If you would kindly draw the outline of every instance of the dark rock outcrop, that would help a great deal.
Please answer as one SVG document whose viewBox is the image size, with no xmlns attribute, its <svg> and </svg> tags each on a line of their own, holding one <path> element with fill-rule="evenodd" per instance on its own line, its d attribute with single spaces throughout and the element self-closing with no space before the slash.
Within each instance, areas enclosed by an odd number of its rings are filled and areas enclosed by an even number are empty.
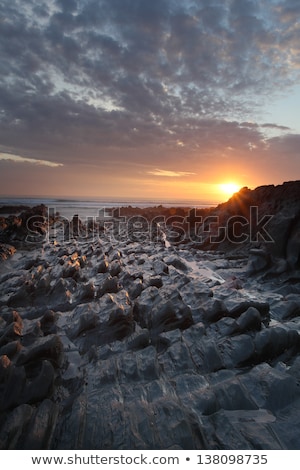
<svg viewBox="0 0 300 470">
<path fill-rule="evenodd" d="M 210 231 L 206 231 L 205 224 L 200 227 L 198 235 L 202 237 L 202 249 L 216 249 L 236 251 L 247 247 L 251 254 L 249 267 L 251 272 L 255 273 L 271 267 L 276 268 L 279 262 L 281 270 L 299 268 L 300 254 L 299 230 L 300 226 L 300 181 L 291 181 L 278 186 L 264 186 L 251 190 L 247 188 L 243 188 L 228 201 L 211 210 L 209 215 L 215 217 L 216 223 L 210 225 Z M 287 260 L 285 265 L 279 260 Z"/>
<path fill-rule="evenodd" d="M 7 217 L 2 225 L 0 232 L 0 242 L 13 244 L 12 245 L 17 248 L 26 245 L 31 248 L 35 248 L 36 245 L 44 242 L 48 228 L 48 222 L 47 218 L 48 214 L 47 208 L 43 204 L 32 208 L 27 208 L 18 215 L 12 215 Z"/>
</svg>

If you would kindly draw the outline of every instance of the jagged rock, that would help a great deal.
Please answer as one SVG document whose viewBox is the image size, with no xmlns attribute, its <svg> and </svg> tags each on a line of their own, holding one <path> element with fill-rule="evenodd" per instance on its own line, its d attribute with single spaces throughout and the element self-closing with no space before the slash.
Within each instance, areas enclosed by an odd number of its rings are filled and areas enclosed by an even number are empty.
<svg viewBox="0 0 300 470">
<path fill-rule="evenodd" d="M 264 319 L 269 318 L 269 313 L 270 307 L 268 302 L 246 301 L 229 300 L 229 302 L 225 301 L 225 304 L 228 310 L 228 311 L 227 315 L 233 318 L 238 318 L 241 314 L 245 312 L 250 308 L 254 308 L 259 311 L 261 318 Z"/>
<path fill-rule="evenodd" d="M 47 297 L 47 306 L 49 305 L 55 310 L 60 310 L 64 311 L 70 309 L 72 301 L 72 295 L 76 289 L 76 282 L 72 279 L 67 279 L 59 278 L 55 284 Z"/>
<path fill-rule="evenodd" d="M 116 260 L 118 261 L 122 258 L 122 254 L 121 251 L 117 250 L 113 251 L 109 254 L 110 259 L 112 262 Z"/>
<path fill-rule="evenodd" d="M 128 289 L 128 293 L 131 299 L 136 299 L 141 293 L 143 289 L 143 283 L 141 279 L 134 279 Z"/>
<path fill-rule="evenodd" d="M 36 450 L 48 449 L 51 444 L 54 432 L 59 409 L 58 405 L 54 404 L 51 400 L 45 399 L 39 406 L 32 415 L 31 419 L 28 425 L 28 430 L 25 438 L 20 447 L 21 449 Z"/>
<path fill-rule="evenodd" d="M 134 307 L 135 319 L 140 323 L 142 327 L 146 327 L 157 334 L 163 331 L 167 331 L 176 328 L 180 328 L 184 329 L 193 324 L 193 320 L 190 307 L 183 302 L 180 295 L 173 291 L 169 299 L 164 299 L 161 294 L 161 290 L 156 287 L 151 286 L 144 290 L 138 299 Z"/>
<path fill-rule="evenodd" d="M 151 276 L 149 279 L 148 284 L 149 286 L 153 286 L 159 288 L 163 286 L 162 276 Z"/>
<path fill-rule="evenodd" d="M 133 327 L 133 311 L 132 307 L 126 309 L 122 304 L 120 306 L 113 310 L 112 311 L 109 318 L 108 324 L 114 333 L 117 338 L 121 338 L 125 337 L 128 333 L 132 331 Z"/>
<path fill-rule="evenodd" d="M 209 323 L 216 322 L 222 318 L 226 316 L 228 316 L 228 311 L 223 301 L 219 300 L 215 300 L 214 299 L 207 301 L 203 304 L 202 305 L 201 311 L 202 315 L 204 321 Z M 209 296 L 209 291 L 208 294 Z"/>
<path fill-rule="evenodd" d="M 296 269 L 299 265 L 300 259 L 300 220 L 297 220 L 299 221 L 293 223 L 293 225 L 286 247 L 286 258 L 288 266 L 292 269 Z"/>
<path fill-rule="evenodd" d="M 261 328 L 261 317 L 260 313 L 257 309 L 253 307 L 249 307 L 236 321 L 238 329 L 242 332 L 245 332 L 253 330 L 260 330 Z"/>
<path fill-rule="evenodd" d="M 196 342 L 196 344 L 201 342 L 203 337 L 206 335 L 206 329 L 203 323 L 199 321 L 199 323 L 193 325 L 189 328 L 181 332 L 180 333 L 182 338 L 185 342 L 190 349 Z M 167 334 L 168 338 L 175 333 L 176 333 L 176 329 L 175 332 L 169 332 L 164 335 L 166 336 Z"/>
<path fill-rule="evenodd" d="M 0 243 L 0 260 L 6 260 L 12 256 L 16 253 L 16 249 L 14 246 L 7 244 Z"/>
<path fill-rule="evenodd" d="M 237 323 L 234 319 L 229 317 L 225 317 L 212 324 L 211 323 L 210 329 L 215 332 L 222 337 L 227 336 L 233 335 L 234 334 L 240 332 Z M 205 317 L 202 318 L 205 320 Z"/>
<path fill-rule="evenodd" d="M 23 392 L 22 401 L 24 403 L 32 404 L 40 401 L 48 396 L 52 390 L 54 382 L 55 376 L 54 369 L 52 365 L 49 361 L 44 360 L 42 363 L 41 369 L 37 375 L 31 380 L 26 382 L 25 388 Z"/>
<path fill-rule="evenodd" d="M 171 301 L 162 302 L 161 304 L 154 306 L 148 319 L 148 327 L 156 331 L 156 332 L 165 331 L 172 329 L 177 328 L 185 329 L 193 324 L 193 320 L 191 311 L 190 307 L 185 304 L 179 298 L 177 302 Z"/>
<path fill-rule="evenodd" d="M 145 323 L 146 319 L 150 312 L 153 306 L 162 299 L 161 295 L 158 288 L 153 286 L 150 286 L 142 291 L 141 295 L 140 295 L 135 303 L 134 309 L 135 317 L 138 322 Z"/>
<path fill-rule="evenodd" d="M 5 355 L 4 355 L 0 357 L 0 374 L 1 382 L 4 382 L 6 378 L 9 374 L 11 363 L 10 359 Z"/>
<path fill-rule="evenodd" d="M 36 322 L 33 318 L 32 320 L 27 326 L 26 330 L 24 329 L 23 335 L 21 339 L 22 339 L 22 345 L 24 346 L 31 345 L 37 338 L 45 336 L 44 335 L 44 333 L 41 328 L 41 323 L 38 319 Z M 35 314 L 34 317 L 36 316 Z"/>
<path fill-rule="evenodd" d="M 282 210 L 276 213 L 276 217 L 273 216 L 272 220 L 269 222 L 268 227 L 269 232 L 274 242 L 268 244 L 268 249 L 269 253 L 275 257 L 286 258 L 286 250 L 289 238 L 294 221 L 295 216 L 290 207 L 290 208 Z"/>
<path fill-rule="evenodd" d="M 152 346 L 147 346 L 147 347 L 134 353 L 130 351 L 120 356 L 117 366 L 119 379 L 121 384 L 123 383 L 126 384 L 130 381 L 133 380 L 133 381 L 138 380 L 144 382 L 148 382 L 159 378 L 159 365 L 157 359 L 157 354 L 155 348 Z"/>
<path fill-rule="evenodd" d="M 280 409 L 285 407 L 295 399 L 297 391 L 297 384 L 296 379 L 289 374 L 280 371 L 273 368 L 267 363 L 262 363 L 255 367 L 249 372 L 240 376 L 239 379 L 245 389 L 247 389 L 258 409 L 266 409 L 275 412 Z"/>
<path fill-rule="evenodd" d="M 266 449 L 282 449 L 280 443 L 270 429 L 270 425 L 276 418 L 270 413 L 263 410 L 253 411 L 220 410 L 212 415 L 201 418 L 202 430 L 204 438 L 204 448 L 212 450 L 239 450 Z"/>
<path fill-rule="evenodd" d="M 222 358 L 224 366 L 228 369 L 233 369 L 236 367 L 242 366 L 243 364 L 252 359 L 255 353 L 255 346 L 251 336 L 246 334 L 242 334 L 237 336 L 221 339 L 217 344 L 219 353 Z"/>
<path fill-rule="evenodd" d="M 183 333 L 181 330 L 177 329 L 173 330 L 161 333 L 156 337 L 151 336 L 151 343 L 155 345 L 159 353 L 163 353 L 172 345 L 178 342 L 181 342 Z M 187 331 L 189 330 L 185 330 L 185 332 Z"/>
<path fill-rule="evenodd" d="M 160 260 L 155 260 L 153 263 L 153 269 L 156 275 L 165 275 L 169 273 L 169 269 L 167 264 L 164 262 Z"/>
<path fill-rule="evenodd" d="M 18 248 L 24 244 L 30 247 L 35 247 L 45 241 L 47 230 L 47 207 L 43 205 L 36 206 L 32 208 L 26 208 L 25 206 L 23 211 L 20 215 L 16 216 L 11 215 L 5 219 L 5 224 L 1 233 L 1 240 L 5 243 L 11 243 Z"/>
<path fill-rule="evenodd" d="M 114 277 L 119 275 L 122 269 L 120 261 L 116 259 L 117 260 L 112 261 L 110 265 L 109 270 L 111 276 Z"/>
<path fill-rule="evenodd" d="M 259 272 L 265 269 L 270 266 L 271 260 L 270 254 L 264 250 L 262 249 L 251 249 L 250 252 L 248 265 L 248 269 L 251 274 Z"/>
<path fill-rule="evenodd" d="M 84 305 L 79 305 L 74 312 L 72 325 L 70 329 L 68 335 L 69 333 L 70 338 L 75 338 L 89 330 L 94 329 L 97 325 L 98 321 L 99 321 L 97 313 L 91 308 Z"/>
<path fill-rule="evenodd" d="M 140 329 L 142 330 L 133 333 L 128 339 L 128 349 L 133 350 L 137 350 L 145 348 L 149 346 L 150 340 L 150 335 L 148 330 L 146 329 Z"/>
<path fill-rule="evenodd" d="M 178 375 L 182 373 L 192 372 L 194 368 L 194 364 L 188 348 L 186 344 L 178 341 L 170 345 L 164 353 L 160 355 L 159 360 L 160 364 L 164 371 L 169 377 L 173 377 Z"/>
<path fill-rule="evenodd" d="M 175 255 L 173 255 L 166 257 L 164 260 L 167 265 L 171 265 L 177 269 L 184 272 L 187 272 L 189 269 L 186 263 L 179 257 Z"/>
<path fill-rule="evenodd" d="M 62 275 L 63 278 L 72 278 L 76 280 L 78 280 L 80 276 L 80 272 L 81 268 L 80 266 L 80 262 L 76 259 L 75 261 L 67 261 L 63 268 Z"/>
<path fill-rule="evenodd" d="M 7 322 L 4 320 L 3 316 L 0 316 L 0 333 L 5 329 L 6 325 Z"/>
<path fill-rule="evenodd" d="M 286 321 L 297 317 L 300 316 L 300 299 L 295 300 L 291 300 L 285 299 L 287 300 L 276 302 L 277 303 L 272 306 L 272 317 L 275 319 L 279 321 Z"/>
<path fill-rule="evenodd" d="M 269 443 L 269 447 L 268 448 L 264 442 L 261 443 L 261 448 L 265 444 L 264 448 L 276 449 L 277 441 L 280 441 L 280 449 L 287 450 L 298 450 L 298 435 L 297 431 L 299 427 L 299 404 L 297 405 L 294 401 L 293 404 L 284 408 L 284 409 L 277 413 L 277 419 L 270 425 L 272 434 Z M 274 442 L 274 433 L 276 437 L 276 441 Z M 252 430 L 255 432 L 255 429 Z"/>
<path fill-rule="evenodd" d="M 7 414 L 0 429 L 0 449 L 5 450 L 11 450 L 20 449 L 26 432 L 27 427 L 31 419 L 33 412 L 34 412 L 33 407 L 27 404 L 22 404 Z"/>
<path fill-rule="evenodd" d="M 109 276 L 109 277 L 105 279 L 105 280 L 99 288 L 97 294 L 100 297 L 107 293 L 117 293 L 121 288 L 119 281 L 120 280 L 116 277 L 113 277 Z"/>
<path fill-rule="evenodd" d="M 38 279 L 35 290 L 35 297 L 43 297 L 50 291 L 51 285 L 51 278 L 49 274 L 46 274 L 44 275 Z"/>
<path fill-rule="evenodd" d="M 96 288 L 92 280 L 89 282 L 84 284 L 84 283 L 81 284 L 79 293 L 78 294 L 77 298 L 81 300 L 82 301 L 89 301 L 93 300 L 96 295 Z"/>
<path fill-rule="evenodd" d="M 192 278 L 181 287 L 180 293 L 184 301 L 188 302 L 188 297 L 190 297 L 190 301 L 194 300 L 194 301 L 198 303 L 202 303 L 208 299 L 208 298 L 213 297 L 213 293 L 210 287 L 204 282 L 202 282 L 198 279 L 196 280 Z"/>
<path fill-rule="evenodd" d="M 37 338 L 35 342 L 31 346 L 25 347 L 21 350 L 20 354 L 17 360 L 17 365 L 22 365 L 27 364 L 33 361 L 39 361 L 42 359 L 47 359 L 57 368 L 61 363 L 63 355 L 63 346 L 61 340 L 58 335 L 50 335 L 41 338 Z"/>
<path fill-rule="evenodd" d="M 294 377 L 297 382 L 298 383 L 300 379 L 300 356 L 296 356 L 292 362 L 291 366 L 285 371 L 293 377 Z"/>
<path fill-rule="evenodd" d="M 12 341 L 7 344 L 1 347 L 0 348 L 0 356 L 7 356 L 10 360 L 13 359 L 22 348 L 20 341 Z"/>
<path fill-rule="evenodd" d="M 279 327 L 274 327 L 272 328 L 265 329 L 256 334 L 254 338 L 255 350 L 255 354 L 256 360 L 261 362 L 267 360 L 274 359 L 287 350 L 292 348 L 297 352 L 300 347 L 300 336 L 297 330 L 287 330 L 283 328 Z"/>
<path fill-rule="evenodd" d="M 242 385 L 238 378 L 235 376 L 220 382 L 213 386 L 213 390 L 215 394 L 217 403 L 218 405 L 218 409 L 231 410 L 255 410 L 258 408 L 257 405 L 246 388 Z"/>
<path fill-rule="evenodd" d="M 109 263 L 105 256 L 104 259 L 99 262 L 98 267 L 98 273 L 105 273 L 107 272 L 109 268 Z"/>
<path fill-rule="evenodd" d="M 202 336 L 200 342 L 192 344 L 189 348 L 193 362 L 197 367 L 197 369 L 203 373 L 214 372 L 224 368 L 224 365 L 221 354 L 221 351 L 216 343 L 214 339 Z"/>
<path fill-rule="evenodd" d="M 273 276 L 277 276 L 287 271 L 289 268 L 287 260 L 282 258 L 273 258 L 272 260 L 272 264 L 268 272 L 266 273 L 270 276 L 275 275 Z"/>
<path fill-rule="evenodd" d="M 30 281 L 28 281 L 20 287 L 15 293 L 16 294 L 12 294 L 8 300 L 7 305 L 13 308 L 17 308 L 32 305 L 33 301 L 34 284 Z"/>
<path fill-rule="evenodd" d="M 53 310 L 47 310 L 41 319 L 40 323 L 41 327 L 42 330 L 45 336 L 49 335 L 50 334 L 54 334 L 57 332 L 57 328 L 55 324 L 57 317 L 57 316 Z"/>
<path fill-rule="evenodd" d="M 22 335 L 22 326 L 20 326 L 17 322 L 13 322 L 8 325 L 5 329 L 1 331 L 0 342 L 0 347 L 7 344 L 8 343 L 15 340 Z"/>
<path fill-rule="evenodd" d="M 5 320 L 6 324 L 9 325 L 13 323 L 19 328 L 20 332 L 22 331 L 23 323 L 22 319 L 20 315 L 17 311 L 13 310 L 6 313 L 3 312 L 2 315 L 2 319 Z"/>
<path fill-rule="evenodd" d="M 24 367 L 17 367 L 11 363 L 7 356 L 2 356 L 0 359 L 0 394 L 1 398 L 0 405 L 0 411 L 4 411 L 9 409 L 15 407 L 24 402 L 22 398 L 26 383 L 26 375 Z"/>
</svg>

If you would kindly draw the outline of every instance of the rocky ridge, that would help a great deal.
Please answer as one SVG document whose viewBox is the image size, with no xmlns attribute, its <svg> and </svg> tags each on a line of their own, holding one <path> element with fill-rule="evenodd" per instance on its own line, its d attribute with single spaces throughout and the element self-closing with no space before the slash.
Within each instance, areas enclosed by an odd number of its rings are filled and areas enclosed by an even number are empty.
<svg viewBox="0 0 300 470">
<path fill-rule="evenodd" d="M 300 278 L 296 203 L 287 217 L 294 221 L 286 237 L 281 236 L 284 249 L 247 244 L 229 249 L 220 244 L 215 250 L 200 250 L 193 240 L 167 247 L 164 240 L 147 243 L 124 238 L 116 240 L 104 231 L 97 239 L 91 231 L 83 240 L 73 231 L 67 242 L 59 232 L 55 239 L 46 240 L 29 250 L 20 249 L 0 264 L 0 449 L 298 449 L 300 444 L 300 358 Z M 273 217 L 270 233 L 275 237 L 284 213 L 279 210 L 280 217 Z M 291 245 L 290 236 L 296 239 L 291 252 L 286 249 Z M 259 265 L 260 258 L 270 260 L 263 266 Z M 293 253 L 293 263 L 289 261 L 289 253 Z"/>
</svg>

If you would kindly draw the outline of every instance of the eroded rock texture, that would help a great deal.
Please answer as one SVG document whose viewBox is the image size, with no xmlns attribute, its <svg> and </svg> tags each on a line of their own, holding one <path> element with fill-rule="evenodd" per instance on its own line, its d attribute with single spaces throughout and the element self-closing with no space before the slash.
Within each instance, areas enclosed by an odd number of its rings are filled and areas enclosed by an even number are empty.
<svg viewBox="0 0 300 470">
<path fill-rule="evenodd" d="M 288 233 L 281 233 L 277 248 L 266 253 L 262 247 L 247 247 L 243 250 L 201 251 L 193 242 L 167 247 L 158 242 L 144 242 L 123 239 L 115 243 L 105 232 L 95 239 L 92 233 L 82 241 L 75 235 L 68 241 L 57 238 L 29 251 L 20 251 L 0 264 L 0 449 L 300 449 L 300 401 L 300 273 L 297 255 L 298 223 L 295 219 Z M 288 264 L 280 270 L 274 260 L 280 259 Z M 284 223 L 279 218 L 274 225 Z"/>
</svg>

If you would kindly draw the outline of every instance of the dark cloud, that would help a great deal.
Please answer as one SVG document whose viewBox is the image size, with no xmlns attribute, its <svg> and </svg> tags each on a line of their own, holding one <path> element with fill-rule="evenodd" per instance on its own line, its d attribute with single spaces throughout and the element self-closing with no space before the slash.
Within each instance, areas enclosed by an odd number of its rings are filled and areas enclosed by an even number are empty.
<svg viewBox="0 0 300 470">
<path fill-rule="evenodd" d="M 275 124 L 273 123 L 267 123 L 263 124 L 259 127 L 265 128 L 276 129 L 285 131 L 292 130 L 289 127 Z"/>
<path fill-rule="evenodd" d="M 271 138 L 268 142 L 273 152 L 280 156 L 284 161 L 288 162 L 290 158 L 294 159 L 299 168 L 299 157 L 300 139 L 300 135 L 292 134 L 287 134 L 287 135 Z"/>
<path fill-rule="evenodd" d="M 277 3 L 276 8 L 276 9 L 283 21 L 292 23 L 294 24 L 298 22 L 294 20 L 299 17 L 300 13 L 300 5 L 298 1 L 299 0 L 282 0 Z"/>
<path fill-rule="evenodd" d="M 0 92 L 0 151 L 10 151 L 24 156 L 68 163 L 104 164 L 109 154 L 111 164 L 125 160 L 148 165 L 157 161 L 157 168 L 162 150 L 166 159 L 195 163 L 196 153 L 200 162 L 211 155 L 213 159 L 230 149 L 240 150 L 242 159 L 254 148 L 267 152 L 267 148 L 273 147 L 293 153 L 299 136 L 279 137 L 268 142 L 262 131 L 270 129 L 284 131 L 289 129 L 279 124 L 249 122 L 247 117 L 255 108 L 266 102 L 270 94 L 292 82 L 300 56 L 299 26 L 292 18 L 300 14 L 298 1 L 204 0 L 199 1 L 155 0 L 58 0 L 40 1 L 2 0 L 0 7 L 0 43 L 1 69 Z"/>
</svg>

